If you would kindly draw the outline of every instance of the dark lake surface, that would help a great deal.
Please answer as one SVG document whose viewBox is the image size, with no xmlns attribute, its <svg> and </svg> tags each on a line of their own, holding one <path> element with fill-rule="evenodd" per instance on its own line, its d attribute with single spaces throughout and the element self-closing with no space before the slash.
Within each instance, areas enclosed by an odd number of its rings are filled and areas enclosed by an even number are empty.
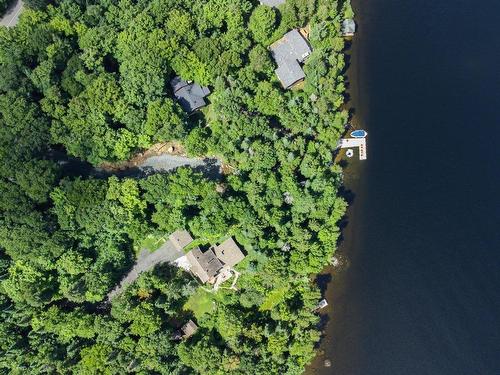
<svg viewBox="0 0 500 375">
<path fill-rule="evenodd" d="M 326 294 L 333 307 L 322 348 L 324 352 L 310 372 L 315 374 L 362 375 L 500 375 L 500 167 L 500 1 L 445 0 L 354 0 L 359 30 L 351 50 L 352 58 L 349 71 L 351 102 L 356 111 L 354 123 L 368 130 L 368 161 L 353 161 L 347 170 L 346 184 L 355 194 L 354 204 L 350 209 L 341 251 L 349 260 L 349 267 L 333 277 Z M 321 361 L 326 358 L 332 359 L 332 367 L 324 368 Z"/>
</svg>

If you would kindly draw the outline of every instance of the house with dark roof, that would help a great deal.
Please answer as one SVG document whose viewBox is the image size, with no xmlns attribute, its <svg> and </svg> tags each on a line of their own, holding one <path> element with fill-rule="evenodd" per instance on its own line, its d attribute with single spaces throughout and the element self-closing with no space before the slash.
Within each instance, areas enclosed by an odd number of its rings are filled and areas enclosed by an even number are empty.
<svg viewBox="0 0 500 375">
<path fill-rule="evenodd" d="M 344 19 L 341 25 L 341 30 L 342 36 L 353 36 L 356 30 L 356 25 L 354 20 L 352 19 Z"/>
<path fill-rule="evenodd" d="M 223 266 L 223 265 L 220 261 L 216 256 L 212 249 L 210 249 L 203 253 L 198 246 L 186 254 L 187 259 L 191 265 L 191 272 L 195 275 L 200 279 L 202 283 L 211 282 L 212 284 L 215 280 L 215 277 Z"/>
<path fill-rule="evenodd" d="M 176 99 L 180 105 L 186 112 L 190 113 L 206 105 L 206 102 L 204 98 L 210 94 L 208 87 L 200 86 L 199 84 L 185 81 L 178 76 L 175 76 L 170 82 L 174 95 Z"/>
<path fill-rule="evenodd" d="M 280 5 L 285 3 L 287 1 L 285 0 L 260 0 L 260 3 L 264 5 L 267 5 L 272 7 L 276 7 Z"/>
<path fill-rule="evenodd" d="M 220 277 L 224 278 L 231 269 L 233 267 L 245 258 L 245 256 L 232 238 L 230 238 L 218 245 L 212 246 L 206 251 L 202 252 L 199 247 L 194 248 L 185 255 L 191 267 L 190 269 L 192 273 L 198 277 L 202 283 L 208 282 L 214 284 Z"/>
<path fill-rule="evenodd" d="M 275 71 L 282 85 L 285 89 L 289 88 L 306 77 L 301 65 L 312 51 L 307 41 L 298 30 L 294 29 L 285 34 L 281 39 L 271 45 L 270 48 L 272 55 L 278 67 Z"/>
</svg>

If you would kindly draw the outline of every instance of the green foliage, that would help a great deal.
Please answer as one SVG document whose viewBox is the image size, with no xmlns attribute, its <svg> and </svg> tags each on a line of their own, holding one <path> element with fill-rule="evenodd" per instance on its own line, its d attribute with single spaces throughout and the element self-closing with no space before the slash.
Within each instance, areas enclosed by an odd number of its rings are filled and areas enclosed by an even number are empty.
<svg viewBox="0 0 500 375">
<path fill-rule="evenodd" d="M 248 26 L 256 42 L 267 45 L 270 40 L 275 29 L 275 25 L 277 21 L 277 16 L 274 8 L 264 5 L 260 5 L 254 9 L 250 17 Z"/>
<path fill-rule="evenodd" d="M 215 306 L 214 295 L 202 289 L 198 289 L 197 292 L 190 297 L 184 306 L 184 309 L 192 311 L 198 320 L 202 319 L 203 315 L 213 311 Z"/>
<path fill-rule="evenodd" d="M 273 69 L 273 64 L 271 60 L 269 52 L 264 46 L 260 45 L 256 45 L 249 53 L 249 64 L 252 69 L 256 72 L 263 72 L 269 74 Z"/>
<path fill-rule="evenodd" d="M 354 12 L 351 5 L 350 0 L 349 1 L 345 1 L 344 4 L 343 9 L 344 7 L 344 17 L 348 19 L 350 19 L 354 18 Z"/>
<path fill-rule="evenodd" d="M 338 226 L 347 204 L 339 195 L 342 169 L 334 163 L 334 149 L 349 117 L 343 108 L 345 87 L 344 39 L 340 36 L 340 20 L 353 13 L 348 1 L 290 0 L 275 9 L 245 0 L 173 0 L 84 2 L 31 0 L 16 28 L 0 28 L 0 273 L 0 372 L 4 373 L 161 374 L 299 374 L 314 356 L 314 345 L 319 339 L 318 318 L 312 311 L 321 296 L 309 278 L 330 263 L 340 232 Z M 233 236 L 248 256 L 236 268 L 241 274 L 234 290 L 227 281 L 216 293 L 210 293 L 186 272 L 165 264 L 143 274 L 109 303 L 106 296 L 131 268 L 142 249 L 156 250 L 172 231 L 185 227 L 202 247 Z M 222 161 L 225 173 L 215 181 L 187 167 L 139 178 L 104 177 L 99 169 L 89 173 L 66 165 L 70 154 L 95 165 L 127 159 L 154 142 L 179 141 L 191 156 L 215 156 Z M 282 90 L 276 78 L 268 46 L 292 28 L 309 25 L 313 51 L 304 66 L 306 77 L 302 90 Z M 170 91 L 169 82 L 174 75 L 211 86 L 206 109 L 190 117 L 183 112 Z M 195 320 L 200 329 L 193 337 L 177 342 L 171 336 L 189 319 Z"/>
<path fill-rule="evenodd" d="M 34 9 L 41 9 L 45 7 L 50 3 L 51 3 L 51 0 L 23 0 L 23 3 L 27 6 Z"/>
<path fill-rule="evenodd" d="M 17 261 L 11 265 L 8 271 L 8 278 L 2 281 L 2 288 L 6 294 L 15 302 L 21 303 L 25 303 L 31 306 L 40 306 L 51 301 L 57 288 L 56 280 L 53 274 L 26 262 L 21 261 Z"/>
<path fill-rule="evenodd" d="M 208 137 L 208 132 L 205 128 L 195 127 L 189 134 L 185 139 L 184 143 L 187 149 L 189 154 L 194 155 L 206 155 L 208 148 L 206 144 L 206 141 Z"/>
</svg>

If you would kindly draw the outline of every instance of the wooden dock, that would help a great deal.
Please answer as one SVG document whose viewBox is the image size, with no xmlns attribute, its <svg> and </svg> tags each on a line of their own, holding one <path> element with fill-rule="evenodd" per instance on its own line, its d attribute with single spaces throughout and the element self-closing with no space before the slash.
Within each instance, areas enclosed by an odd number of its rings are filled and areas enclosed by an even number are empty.
<svg viewBox="0 0 500 375">
<path fill-rule="evenodd" d="M 344 138 L 340 140 L 340 148 L 353 148 L 358 147 L 359 149 L 359 160 L 366 160 L 367 158 L 366 142 L 366 138 Z"/>
</svg>

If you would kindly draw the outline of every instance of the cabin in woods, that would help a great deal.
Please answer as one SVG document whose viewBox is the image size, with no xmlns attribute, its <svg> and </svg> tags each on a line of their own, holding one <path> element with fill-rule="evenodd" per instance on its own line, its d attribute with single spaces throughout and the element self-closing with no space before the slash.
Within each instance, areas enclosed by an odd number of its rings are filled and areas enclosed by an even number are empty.
<svg viewBox="0 0 500 375">
<path fill-rule="evenodd" d="M 210 282 L 213 283 L 215 279 L 215 277 L 223 266 L 219 259 L 217 258 L 212 249 L 210 249 L 206 252 L 202 252 L 198 246 L 189 252 L 186 256 L 191 266 L 191 272 L 195 275 L 200 279 L 202 283 Z"/>
<path fill-rule="evenodd" d="M 204 98 L 210 94 L 208 87 L 198 85 L 200 84 L 184 81 L 178 75 L 171 80 L 170 84 L 173 90 L 174 96 L 180 105 L 187 113 L 191 113 L 205 106 L 206 102 Z"/>
<path fill-rule="evenodd" d="M 198 329 L 198 326 L 191 320 L 190 319 L 187 323 L 182 326 L 181 330 L 183 333 L 183 338 L 186 339 L 194 335 Z"/>
<path fill-rule="evenodd" d="M 217 283 L 218 277 L 227 280 L 229 271 L 246 257 L 232 238 L 229 238 L 220 244 L 211 247 L 203 253 L 198 246 L 186 254 L 187 259 L 191 266 L 191 272 L 199 278 L 202 283 L 208 282 L 212 284 Z"/>
<path fill-rule="evenodd" d="M 305 78 L 305 74 L 301 66 L 301 65 L 310 54 L 312 51 L 308 43 L 302 34 L 296 29 L 294 29 L 285 34 L 282 38 L 271 45 L 270 50 L 277 65 L 275 72 L 283 87 L 287 89 L 291 87 Z"/>
</svg>

